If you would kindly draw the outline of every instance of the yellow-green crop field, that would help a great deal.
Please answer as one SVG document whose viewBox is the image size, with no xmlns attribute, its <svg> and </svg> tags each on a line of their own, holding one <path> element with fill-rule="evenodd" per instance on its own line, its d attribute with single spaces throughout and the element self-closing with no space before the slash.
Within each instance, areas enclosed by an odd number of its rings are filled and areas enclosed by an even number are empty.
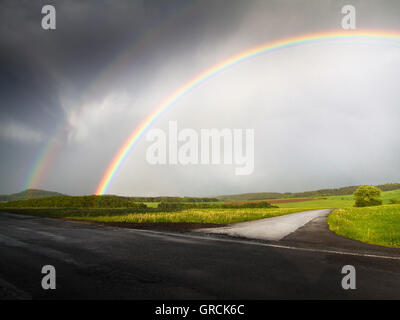
<svg viewBox="0 0 400 320">
<path fill-rule="evenodd" d="M 208 223 L 221 224 L 227 224 L 239 222 L 248 221 L 278 216 L 303 211 L 303 209 L 297 208 L 252 208 L 230 209 L 190 209 L 173 212 L 164 212 L 142 213 L 119 215 L 80 216 L 76 216 L 66 217 L 71 219 L 102 222 L 115 222 L 138 223 L 180 222 Z"/>
</svg>

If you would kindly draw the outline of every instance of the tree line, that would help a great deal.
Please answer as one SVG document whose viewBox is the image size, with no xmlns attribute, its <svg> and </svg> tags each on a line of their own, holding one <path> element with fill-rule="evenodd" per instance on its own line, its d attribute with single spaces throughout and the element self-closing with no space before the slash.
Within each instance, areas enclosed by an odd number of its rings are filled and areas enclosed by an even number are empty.
<svg viewBox="0 0 400 320">
<path fill-rule="evenodd" d="M 45 198 L 39 198 L 24 200 L 18 200 L 4 203 L 0 203 L 0 208 L 68 208 L 72 209 L 77 208 L 86 208 L 90 209 L 101 208 L 126 208 L 130 209 L 130 212 L 150 212 L 171 211 L 196 208 L 204 209 L 223 208 L 269 208 L 276 207 L 265 201 L 242 203 L 219 203 L 203 201 L 189 201 L 185 202 L 180 199 L 180 201 L 172 202 L 170 198 L 166 201 L 161 201 L 156 208 L 150 207 L 141 202 L 137 202 L 137 198 L 122 197 L 114 196 L 93 196 L 60 196 Z"/>
</svg>

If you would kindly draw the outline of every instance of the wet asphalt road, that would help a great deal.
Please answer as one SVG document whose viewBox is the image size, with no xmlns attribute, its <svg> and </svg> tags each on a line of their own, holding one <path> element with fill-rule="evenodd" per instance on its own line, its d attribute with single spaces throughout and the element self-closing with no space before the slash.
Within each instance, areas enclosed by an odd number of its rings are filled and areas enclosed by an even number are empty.
<svg viewBox="0 0 400 320">
<path fill-rule="evenodd" d="M 209 228 L 196 230 L 196 231 L 214 234 L 224 234 L 236 237 L 242 237 L 263 240 L 280 240 L 286 237 L 316 218 L 323 216 L 326 217 L 333 209 L 323 209 L 321 210 L 312 210 L 274 217 L 250 221 L 231 224 L 230 225 L 218 228 Z"/>
<path fill-rule="evenodd" d="M 381 298 L 400 299 L 400 260 L 344 254 L 324 251 L 321 247 L 310 244 L 294 245 L 293 239 L 289 242 L 256 242 L 190 233 L 170 233 L 106 227 L 82 223 L 4 213 L 0 213 L 0 299 L 305 299 L 309 298 L 322 299 Z M 43 290 L 41 286 L 41 269 L 43 265 L 53 265 L 56 269 L 57 290 Z M 355 265 L 357 290 L 346 290 L 341 289 L 341 268 L 347 264 Z M 275 247 L 282 244 L 289 247 Z"/>
</svg>

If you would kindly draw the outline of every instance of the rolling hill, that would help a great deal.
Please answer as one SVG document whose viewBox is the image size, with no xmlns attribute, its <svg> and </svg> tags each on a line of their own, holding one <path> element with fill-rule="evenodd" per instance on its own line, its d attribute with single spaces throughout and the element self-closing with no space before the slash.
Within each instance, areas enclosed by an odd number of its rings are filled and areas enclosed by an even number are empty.
<svg viewBox="0 0 400 320">
<path fill-rule="evenodd" d="M 292 193 L 263 192 L 255 193 L 249 193 L 217 196 L 216 198 L 221 201 L 241 201 L 264 200 L 276 199 L 295 198 L 309 198 L 331 196 L 352 195 L 359 186 L 348 186 L 340 188 L 332 189 L 323 189 L 311 191 Z M 379 185 L 375 186 L 384 191 L 390 191 L 400 189 L 400 183 L 390 183 L 388 184 Z"/>
<path fill-rule="evenodd" d="M 0 202 L 14 201 L 19 200 L 26 200 L 40 198 L 44 198 L 58 196 L 64 196 L 63 194 L 56 192 L 37 189 L 26 189 L 28 190 L 21 191 L 21 192 L 8 195 L 0 195 Z"/>
</svg>

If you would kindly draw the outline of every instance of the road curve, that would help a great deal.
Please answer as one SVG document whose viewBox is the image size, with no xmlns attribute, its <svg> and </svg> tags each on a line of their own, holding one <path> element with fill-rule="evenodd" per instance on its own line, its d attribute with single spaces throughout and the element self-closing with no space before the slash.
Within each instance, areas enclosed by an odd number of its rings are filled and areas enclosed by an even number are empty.
<svg viewBox="0 0 400 320">
<path fill-rule="evenodd" d="M 235 239 L 198 233 L 179 233 L 129 229 L 94 225 L 83 223 L 5 213 L 0 212 L 0 299 L 301 299 L 314 298 L 321 299 L 400 298 L 400 255 L 392 258 L 341 252 L 337 250 L 322 250 L 318 247 L 300 248 L 289 245 L 285 241 L 273 242 L 261 242 Z M 344 265 L 354 265 L 357 272 L 357 290 L 344 290 L 341 286 L 342 277 L 341 270 Z M 57 290 L 43 290 L 41 286 L 42 275 L 41 270 L 44 265 L 52 265 L 56 268 Z"/>
<path fill-rule="evenodd" d="M 199 232 L 219 234 L 223 234 L 231 236 L 263 240 L 281 240 L 314 219 L 321 217 L 325 217 L 334 209 L 324 209 L 320 210 L 312 210 L 274 217 L 251 221 L 232 224 L 221 228 L 209 228 L 196 230 Z"/>
</svg>

